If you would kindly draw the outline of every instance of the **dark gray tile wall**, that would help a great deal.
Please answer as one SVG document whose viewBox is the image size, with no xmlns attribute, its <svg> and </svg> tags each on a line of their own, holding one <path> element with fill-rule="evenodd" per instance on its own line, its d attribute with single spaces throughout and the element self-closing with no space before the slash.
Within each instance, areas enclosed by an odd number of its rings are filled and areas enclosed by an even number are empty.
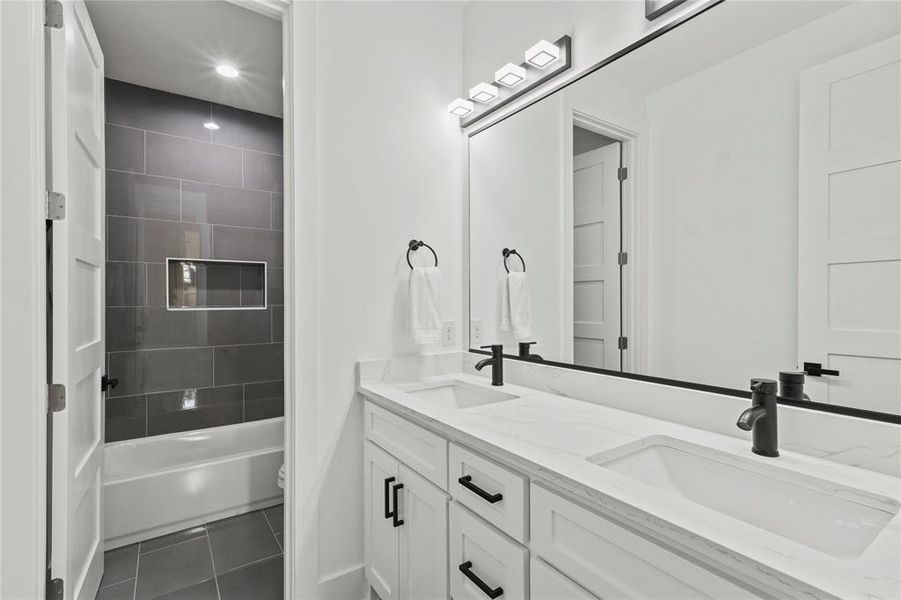
<svg viewBox="0 0 901 600">
<path fill-rule="evenodd" d="M 270 418 L 283 415 L 283 266 L 282 121 L 276 118 L 108 79 L 106 83 L 107 229 L 106 325 L 108 373 L 120 382 L 106 399 L 106 438 L 107 442 Z M 267 310 L 168 311 L 166 307 L 166 257 L 267 261 Z M 223 273 L 211 291 L 225 303 L 259 304 L 259 272 Z M 221 127 L 214 132 L 202 126 L 211 119 Z"/>
</svg>

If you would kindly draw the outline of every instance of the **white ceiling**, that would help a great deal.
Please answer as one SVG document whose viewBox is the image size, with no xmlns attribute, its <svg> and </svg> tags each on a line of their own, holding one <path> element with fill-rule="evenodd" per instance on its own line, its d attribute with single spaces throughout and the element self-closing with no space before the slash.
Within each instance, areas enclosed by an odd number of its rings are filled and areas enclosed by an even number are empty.
<svg viewBox="0 0 901 600">
<path fill-rule="evenodd" d="M 275 116 L 282 115 L 281 22 L 222 0 L 87 0 L 87 6 L 104 55 L 106 77 Z M 220 63 L 231 63 L 241 71 L 239 78 L 229 79 L 218 75 L 213 68 Z"/>
</svg>

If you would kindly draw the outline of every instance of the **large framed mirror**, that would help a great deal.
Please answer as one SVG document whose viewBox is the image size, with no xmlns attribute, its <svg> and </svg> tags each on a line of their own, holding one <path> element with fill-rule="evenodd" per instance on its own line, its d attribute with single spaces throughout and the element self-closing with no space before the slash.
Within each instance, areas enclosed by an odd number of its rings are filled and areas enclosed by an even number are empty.
<svg viewBox="0 0 901 600">
<path fill-rule="evenodd" d="M 503 342 L 507 355 L 744 396 L 750 377 L 776 377 L 780 371 L 807 371 L 805 406 L 901 423 L 901 2 L 818 0 L 726 1 L 705 5 L 668 30 L 643 41 L 585 75 L 495 123 L 469 133 L 469 182 L 470 330 L 480 332 L 470 347 Z"/>
</svg>

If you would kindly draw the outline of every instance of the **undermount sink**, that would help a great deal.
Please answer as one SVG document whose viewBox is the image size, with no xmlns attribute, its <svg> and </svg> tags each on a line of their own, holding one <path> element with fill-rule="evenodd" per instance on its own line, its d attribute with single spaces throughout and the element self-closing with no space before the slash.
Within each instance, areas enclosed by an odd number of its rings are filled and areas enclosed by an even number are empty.
<svg viewBox="0 0 901 600">
<path fill-rule="evenodd" d="M 900 504 L 895 500 L 773 466 L 761 465 L 734 455 L 663 436 L 653 436 L 587 458 L 590 462 L 687 500 L 835 557 L 848 558 L 860 556 L 898 512 Z"/>
<path fill-rule="evenodd" d="M 410 385 L 402 388 L 408 393 L 420 399 L 444 405 L 454 406 L 462 409 L 475 407 L 500 402 L 517 398 L 518 396 L 497 390 L 489 389 L 473 384 L 457 380 L 444 381 Z"/>
</svg>

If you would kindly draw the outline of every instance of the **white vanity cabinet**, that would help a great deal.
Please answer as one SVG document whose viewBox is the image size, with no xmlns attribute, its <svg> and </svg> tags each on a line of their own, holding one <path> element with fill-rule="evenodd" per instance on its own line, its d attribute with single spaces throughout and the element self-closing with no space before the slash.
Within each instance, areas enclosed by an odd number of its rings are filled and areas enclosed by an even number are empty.
<svg viewBox="0 0 901 600">
<path fill-rule="evenodd" d="M 456 600 L 590 600 L 600 598 L 665 599 L 676 598 L 728 598 L 732 600 L 759 597 L 730 579 L 632 529 L 631 525 L 583 506 L 538 484 L 501 462 L 483 456 L 367 401 L 365 409 L 365 572 L 368 583 L 382 600 L 426 600 L 452 598 Z"/>
<path fill-rule="evenodd" d="M 365 538 L 364 542 L 365 570 L 367 580 L 382 600 L 426 600 L 447 598 L 447 522 L 448 498 L 445 493 L 407 466 L 368 440 L 364 450 L 364 482 L 366 497 L 364 509 Z"/>
</svg>

